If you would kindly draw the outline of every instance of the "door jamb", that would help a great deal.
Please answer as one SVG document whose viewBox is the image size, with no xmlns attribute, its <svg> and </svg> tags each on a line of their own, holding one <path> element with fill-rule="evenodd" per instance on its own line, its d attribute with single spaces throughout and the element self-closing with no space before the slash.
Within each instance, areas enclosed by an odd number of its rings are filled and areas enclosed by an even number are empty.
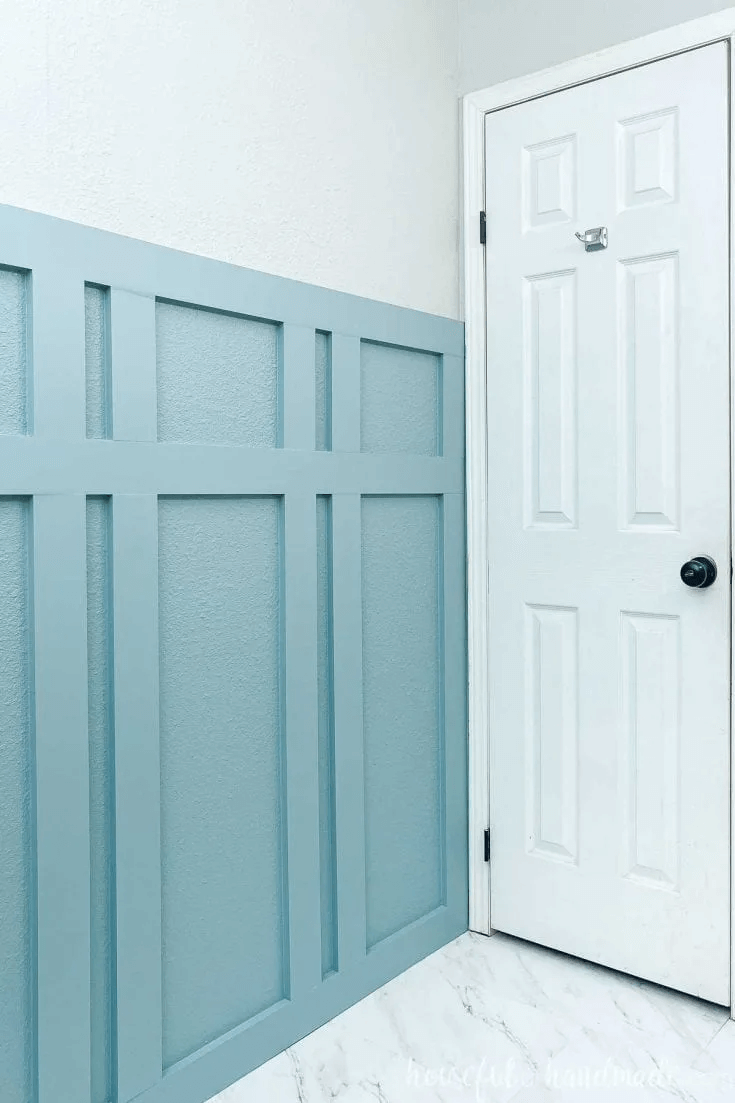
<svg viewBox="0 0 735 1103">
<path fill-rule="evenodd" d="M 487 372 L 485 278 L 485 250 L 480 241 L 479 216 L 485 205 L 484 126 L 485 114 L 719 41 L 728 42 L 729 54 L 730 399 L 731 497 L 730 522 L 730 548 L 735 547 L 735 523 L 732 504 L 735 477 L 735 348 L 735 176 L 732 167 L 735 162 L 735 7 L 466 95 L 462 101 L 463 239 L 463 298 L 466 335 L 466 432 L 469 718 L 469 929 L 491 935 L 489 863 L 484 856 L 484 831 L 489 822 L 490 741 L 487 690 L 489 652 L 492 634 L 488 619 L 487 450 Z M 735 788 L 732 781 L 735 758 L 735 709 L 732 696 L 735 683 L 735 614 L 731 588 L 731 680 L 730 684 L 731 840 L 731 1018 L 735 1018 Z"/>
</svg>

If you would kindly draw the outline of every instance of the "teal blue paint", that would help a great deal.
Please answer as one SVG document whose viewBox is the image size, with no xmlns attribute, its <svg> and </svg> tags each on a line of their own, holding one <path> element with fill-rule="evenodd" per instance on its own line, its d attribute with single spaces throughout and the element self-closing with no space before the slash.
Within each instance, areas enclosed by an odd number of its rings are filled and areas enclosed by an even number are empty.
<svg viewBox="0 0 735 1103">
<path fill-rule="evenodd" d="M 3 1103 L 104 1103 L 107 1092 L 119 1103 L 199 1103 L 467 928 L 466 664 L 463 434 L 463 329 L 458 323 L 183 254 L 0 206 L 1 330 L 12 335 L 0 353 L 0 389 L 11 429 L 0 436 L 0 580 L 12 599 L 0 613 L 0 693 L 16 711 L 25 700 L 32 717 L 14 716 L 10 743 L 0 743 L 0 968 L 0 1091 Z"/>
<path fill-rule="evenodd" d="M 33 504 L 32 564 L 36 813 L 38 1088 L 40 1102 L 74 1103 L 91 1095 L 91 964 L 90 789 L 89 776 L 87 627 L 86 623 L 87 569 L 86 501 L 82 494 L 36 495 Z M 84 433 L 83 417 L 78 428 Z M 83 341 L 83 324 L 78 337 Z M 83 405 L 84 390 L 78 396 Z"/>
<path fill-rule="evenodd" d="M 111 592 L 111 507 L 109 498 L 89 498 L 86 506 L 87 556 L 87 624 L 90 785 L 91 1007 L 91 1103 L 106 1103 L 113 1099 L 113 1022 L 115 961 L 114 890 L 114 821 L 113 788 L 114 751 Z"/>
<path fill-rule="evenodd" d="M 217 498 L 162 499 L 159 508 L 159 578 L 163 944 L 163 1065 L 170 1066 L 287 996 L 284 954 L 283 845 L 285 818 L 281 772 L 280 569 L 280 501 L 274 498 Z"/>
<path fill-rule="evenodd" d="M 34 891 L 32 800 L 32 732 L 30 720 L 31 697 L 28 575 L 29 507 L 28 501 L 0 498 L 0 591 L 4 595 L 0 609 L 0 834 L 0 1026 L 0 1098 L 5 1103 L 28 1103 L 35 1099 L 34 1006 L 35 970 L 33 941 Z"/>
<path fill-rule="evenodd" d="M 130 1100 L 158 1082 L 162 1071 L 161 880 L 161 777 L 159 743 L 158 547 L 157 543 L 158 501 L 154 494 L 115 494 L 112 499 L 112 572 L 115 762 L 115 845 L 116 1015 L 117 1023 L 116 1056 L 117 1100 Z"/>
<path fill-rule="evenodd" d="M 331 335 L 323 332 L 316 332 L 316 338 L 315 385 L 316 397 L 316 449 L 324 451 L 331 450 L 332 445 L 331 424 L 332 392 L 331 347 Z"/>
<path fill-rule="evenodd" d="M 308 327 L 286 324 L 281 327 L 280 337 L 279 375 L 282 382 L 282 435 L 278 443 L 289 449 L 305 452 L 313 452 L 315 445 L 315 430 L 313 413 L 315 406 L 315 333 L 312 327 Z"/>
<path fill-rule="evenodd" d="M 321 983 L 320 952 L 321 944 L 319 860 L 318 688 L 317 678 L 317 538 L 314 502 L 304 495 L 287 493 L 285 498 L 282 570 L 282 646 L 281 665 L 284 670 L 285 810 L 287 825 L 287 851 L 283 858 L 286 871 L 288 922 L 286 933 L 289 963 L 288 997 L 296 1003 L 308 997 Z M 313 435 L 313 404 L 301 406 L 302 430 L 309 429 Z"/>
<path fill-rule="evenodd" d="M 83 289 L 86 279 L 80 274 L 73 275 L 66 260 L 56 255 L 52 243 L 48 242 L 44 248 L 45 260 L 41 265 L 33 264 L 30 278 L 31 318 L 30 335 L 32 378 L 29 372 L 29 430 L 35 436 L 67 443 L 84 442 L 86 435 L 85 305 Z"/>
<path fill-rule="evenodd" d="M 332 494 L 332 580 L 335 812 L 337 883 L 337 935 L 340 969 L 344 971 L 362 967 L 366 951 L 365 807 L 363 735 L 362 578 L 361 563 L 362 534 L 360 494 Z M 356 423 L 359 429 L 359 408 Z"/>
<path fill-rule="evenodd" d="M 464 411 L 464 362 L 461 356 L 445 354 L 442 358 L 441 376 L 442 382 L 442 415 L 440 429 L 440 451 L 443 456 L 464 461 L 465 452 Z"/>
<path fill-rule="evenodd" d="M 364 497 L 362 507 L 363 668 L 365 807 L 366 932 L 368 948 L 445 903 L 443 750 L 441 609 L 443 591 L 441 501 L 435 496 L 418 497 Z"/>
<path fill-rule="evenodd" d="M 391 347 L 364 341 L 361 345 L 361 449 L 366 452 L 395 452 L 432 456 L 441 453 L 440 357 L 421 351 Z"/>
<path fill-rule="evenodd" d="M 466 587 L 464 561 L 457 553 L 458 534 L 465 531 L 465 504 L 463 492 L 443 494 L 442 521 L 443 525 L 442 562 L 444 587 L 441 611 L 442 675 L 442 703 L 443 742 L 442 765 L 444 777 L 444 836 L 446 901 L 461 913 L 463 925 L 468 925 L 467 849 L 468 827 L 468 788 L 467 765 L 464 753 L 457 753 L 455 732 L 467 730 L 467 652 Z"/>
<path fill-rule="evenodd" d="M 360 433 L 361 343 L 359 337 L 333 331 L 331 338 L 331 370 L 332 392 L 331 444 L 334 453 L 356 453 L 360 451 Z M 338 459 L 340 466 L 345 460 L 341 455 Z M 338 489 L 330 480 L 330 489 Z"/>
<path fill-rule="evenodd" d="M 134 441 L 155 441 L 157 436 L 156 337 L 156 304 L 153 298 L 113 288 L 110 292 L 110 337 L 111 353 L 116 369 L 110 381 L 112 433 L 115 440 Z"/>
<path fill-rule="evenodd" d="M 320 494 L 316 500 L 317 506 L 318 667 L 319 747 L 319 808 L 322 976 L 338 971 L 336 832 L 334 732 L 334 641 L 332 576 L 333 572 L 331 498 Z"/>
<path fill-rule="evenodd" d="M 27 431 L 28 377 L 29 368 L 27 346 L 28 307 L 27 302 L 28 281 L 27 273 L 0 267 L 0 434 L 22 434 Z"/>
<path fill-rule="evenodd" d="M 85 366 L 86 388 L 86 434 L 88 438 L 107 439 L 111 434 L 111 398 L 109 290 L 91 285 L 85 285 Z"/>
<path fill-rule="evenodd" d="M 278 435 L 278 395 L 279 387 L 278 326 L 260 320 L 168 302 L 158 302 L 156 309 L 156 343 L 158 378 L 158 436 L 161 441 L 185 441 L 191 443 L 246 445 L 252 447 L 275 447 Z"/>
</svg>

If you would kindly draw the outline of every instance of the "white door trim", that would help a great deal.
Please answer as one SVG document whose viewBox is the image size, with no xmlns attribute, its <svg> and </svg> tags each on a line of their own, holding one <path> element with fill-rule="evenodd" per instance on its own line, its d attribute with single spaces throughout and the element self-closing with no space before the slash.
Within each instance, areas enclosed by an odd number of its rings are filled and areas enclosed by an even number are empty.
<svg viewBox="0 0 735 1103">
<path fill-rule="evenodd" d="M 488 657 L 494 634 L 488 618 L 487 473 L 485 250 L 480 243 L 479 216 L 484 207 L 485 175 L 484 152 L 484 117 L 490 112 L 718 41 L 729 42 L 730 85 L 730 165 L 735 155 L 734 91 L 735 83 L 735 7 L 464 96 L 463 103 L 463 296 L 466 331 L 466 464 L 467 490 L 469 714 L 469 927 L 476 931 L 491 935 L 489 865 L 484 859 L 483 832 L 489 821 L 490 748 L 487 709 Z M 731 787 L 731 858 L 733 865 L 731 896 L 731 1017 L 735 1018 L 735 911 L 732 906 L 735 889 L 735 793 Z M 731 426 L 735 426 L 733 399 L 735 395 L 735 268 L 732 245 L 730 251 L 730 334 Z M 735 241 L 735 174 L 730 170 L 730 240 Z M 731 694 L 731 762 L 735 762 L 735 711 Z M 735 433 L 731 432 L 731 486 L 735 486 Z M 731 549 L 735 544 L 735 526 L 731 510 Z M 735 658 L 730 683 L 735 685 Z"/>
</svg>

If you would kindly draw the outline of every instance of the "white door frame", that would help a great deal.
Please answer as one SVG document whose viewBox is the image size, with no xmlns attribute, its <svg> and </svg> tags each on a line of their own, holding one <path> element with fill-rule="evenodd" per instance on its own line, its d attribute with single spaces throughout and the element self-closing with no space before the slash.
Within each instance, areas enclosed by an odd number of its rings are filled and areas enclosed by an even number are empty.
<svg viewBox="0 0 735 1103">
<path fill-rule="evenodd" d="M 469 927 L 478 932 L 491 934 L 489 864 L 484 859 L 483 832 L 489 821 L 490 748 L 487 704 L 488 660 L 494 629 L 488 620 L 487 474 L 485 249 L 480 242 L 480 214 L 485 205 L 484 115 L 493 111 L 718 41 L 729 44 L 730 166 L 735 159 L 735 7 L 723 11 L 464 96 L 463 106 L 463 295 L 466 330 L 466 465 L 467 487 L 469 714 Z M 735 795 L 731 784 L 731 1017 L 735 1019 L 735 830 Z M 735 373 L 735 268 L 730 245 L 731 488 L 735 466 L 733 401 Z M 735 240 L 735 174 L 730 169 L 730 242 Z M 735 760 L 732 741 L 735 728 L 732 690 L 735 661 L 731 670 L 731 763 Z M 731 507 L 731 548 L 735 546 Z"/>
</svg>

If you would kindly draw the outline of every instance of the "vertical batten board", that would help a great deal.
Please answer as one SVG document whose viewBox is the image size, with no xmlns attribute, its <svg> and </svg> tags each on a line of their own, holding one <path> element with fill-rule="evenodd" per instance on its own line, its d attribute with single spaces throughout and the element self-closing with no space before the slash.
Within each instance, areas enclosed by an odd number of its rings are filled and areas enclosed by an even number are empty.
<svg viewBox="0 0 735 1103">
<path fill-rule="evenodd" d="M 86 435 L 86 396 L 84 279 L 78 272 L 48 264 L 33 269 L 31 279 L 32 376 L 29 380 L 29 425 L 36 436 L 69 441 L 83 440 Z"/>
<path fill-rule="evenodd" d="M 285 660 L 285 733 L 285 805 L 287 812 L 288 925 L 291 999 L 303 999 L 321 983 L 321 909 L 320 886 L 317 658 L 317 585 L 316 510 L 314 497 L 291 492 L 285 498 L 283 565 Z"/>
<path fill-rule="evenodd" d="M 90 905 L 89 782 L 86 597 L 86 503 L 83 494 L 35 497 L 33 508 L 32 588 L 33 602 L 36 803 L 37 815 L 37 863 L 38 1103 L 87 1103 L 90 1095 Z"/>
<path fill-rule="evenodd" d="M 460 356 L 444 355 L 442 359 L 441 374 L 441 401 L 439 407 L 439 440 L 441 444 L 440 454 L 446 457 L 463 459 L 465 455 L 464 414 L 465 399 L 464 388 L 464 367 L 463 360 Z"/>
<path fill-rule="evenodd" d="M 366 904 L 365 815 L 362 684 L 363 679 L 362 634 L 361 535 L 361 495 L 334 495 L 332 501 L 333 561 L 334 732 L 337 876 L 337 930 L 340 971 L 359 962 L 367 953 Z"/>
<path fill-rule="evenodd" d="M 283 446 L 288 449 L 311 451 L 315 448 L 315 351 L 316 345 L 315 330 L 310 327 L 285 324 L 280 333 L 281 357 Z"/>
<path fill-rule="evenodd" d="M 451 493 L 443 496 L 441 522 L 442 526 L 440 554 L 441 574 L 441 624 L 442 670 L 440 678 L 443 693 L 442 710 L 444 784 L 443 793 L 445 864 L 446 877 L 445 902 L 460 909 L 462 922 L 467 924 L 468 871 L 465 859 L 468 824 L 467 779 L 467 761 L 457 753 L 450 735 L 454 732 L 467 732 L 467 701 L 466 662 L 467 635 L 465 573 L 463 569 L 465 538 L 464 500 L 461 494 Z"/>
<path fill-rule="evenodd" d="M 285 495 L 283 526 L 282 583 L 285 680 L 285 729 L 282 733 L 285 767 L 285 803 L 287 818 L 288 937 L 291 999 L 298 999 L 321 984 L 321 906 L 320 893 L 317 654 L 317 588 L 316 503 L 313 495 L 295 489 Z M 315 329 L 285 324 L 280 335 L 283 442 L 284 448 L 312 452 L 315 447 Z"/>
<path fill-rule="evenodd" d="M 161 1080 L 162 1069 L 160 790 L 159 710 L 158 701 L 158 593 L 157 500 L 155 495 L 114 495 L 112 509 L 114 718 L 117 970 L 117 1100 L 124 1103 Z"/>
<path fill-rule="evenodd" d="M 112 288 L 110 292 L 110 337 L 112 370 L 111 377 L 111 408 L 112 434 L 114 439 L 128 441 L 155 441 L 157 437 L 157 425 L 155 299 Z"/>
<path fill-rule="evenodd" d="M 359 338 L 332 333 L 332 451 L 337 452 L 360 452 L 360 369 L 361 343 Z"/>
</svg>

